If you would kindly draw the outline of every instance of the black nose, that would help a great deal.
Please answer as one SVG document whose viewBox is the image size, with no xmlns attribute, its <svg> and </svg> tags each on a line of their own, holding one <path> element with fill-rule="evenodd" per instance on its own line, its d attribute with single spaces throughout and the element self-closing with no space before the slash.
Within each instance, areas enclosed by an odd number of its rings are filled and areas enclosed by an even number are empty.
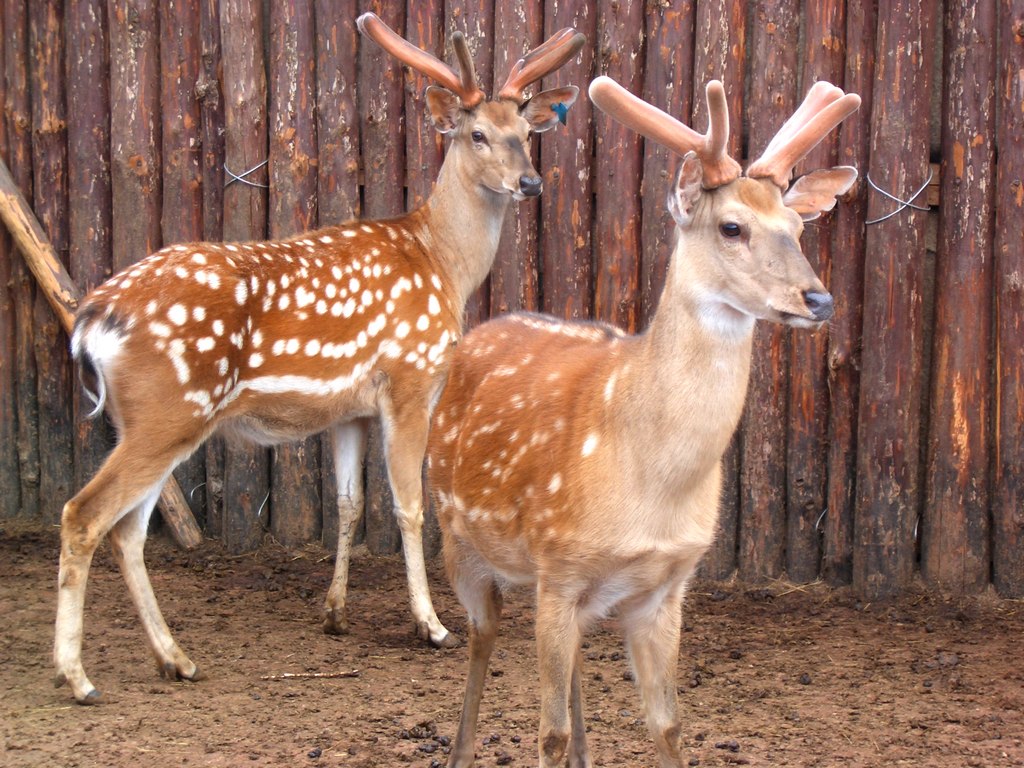
<svg viewBox="0 0 1024 768">
<path fill-rule="evenodd" d="M 542 178 L 537 176 L 522 175 L 519 180 L 520 193 L 528 197 L 540 196 L 543 186 Z"/>
<path fill-rule="evenodd" d="M 832 317 L 834 313 L 834 302 L 833 298 L 829 293 L 809 292 L 805 292 L 804 297 L 805 303 L 816 321 L 825 321 Z"/>
</svg>

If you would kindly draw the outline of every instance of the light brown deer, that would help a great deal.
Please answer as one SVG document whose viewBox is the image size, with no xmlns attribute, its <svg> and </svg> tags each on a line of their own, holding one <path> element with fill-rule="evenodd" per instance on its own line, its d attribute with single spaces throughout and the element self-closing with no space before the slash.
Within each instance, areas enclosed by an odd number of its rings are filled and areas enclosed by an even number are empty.
<svg viewBox="0 0 1024 768">
<path fill-rule="evenodd" d="M 474 734 L 487 665 L 495 640 L 504 584 L 533 584 L 536 591 L 536 631 L 541 693 L 539 743 L 540 765 L 590 766 L 582 714 L 580 640 L 588 625 L 614 610 L 620 616 L 632 666 L 662 767 L 679 766 L 676 672 L 683 595 L 694 569 L 715 536 L 720 492 L 720 460 L 740 417 L 747 387 L 755 319 L 814 329 L 831 316 L 834 302 L 799 249 L 802 221 L 830 208 L 857 177 L 853 167 L 818 171 L 788 185 L 793 165 L 859 104 L 859 99 L 825 83 L 815 84 L 804 103 L 742 178 L 739 164 L 726 155 L 728 120 L 723 87 L 712 81 L 707 90 L 711 128 L 702 136 L 603 77 L 589 87 L 592 101 L 610 116 L 685 157 L 667 203 L 677 224 L 678 240 L 658 311 L 644 334 L 633 336 L 603 324 L 571 323 L 525 313 L 492 320 L 467 334 L 454 355 L 450 377 L 436 411 L 428 449 L 429 479 L 438 501 L 448 575 L 470 621 L 470 663 L 462 716 L 449 765 L 464 768 L 474 762 Z"/>
<path fill-rule="evenodd" d="M 63 508 L 54 660 L 58 685 L 68 682 L 78 702 L 92 702 L 98 695 L 82 666 L 83 605 L 90 562 L 100 539 L 107 533 L 162 675 L 194 681 L 198 669 L 173 640 L 151 589 L 143 559 L 147 524 L 159 492 L 170 472 L 216 430 L 270 445 L 326 430 L 332 435 L 340 515 L 337 562 L 326 604 L 325 630 L 344 631 L 349 548 L 362 506 L 361 474 L 368 418 L 381 418 L 389 477 L 401 530 L 412 609 L 419 637 L 441 647 L 457 641 L 437 619 L 428 591 L 422 546 L 422 467 L 431 412 L 446 379 L 453 347 L 461 337 L 465 301 L 490 271 L 509 201 L 541 194 L 542 182 L 528 156 L 529 135 L 558 125 L 560 105 L 571 106 L 579 89 L 564 86 L 524 99 L 524 89 L 575 56 L 584 37 L 566 28 L 518 62 L 495 100 L 487 101 L 476 83 L 468 46 L 460 33 L 453 37 L 459 72 L 401 38 L 370 12 L 357 19 L 360 31 L 409 66 L 442 84 L 426 88 L 426 99 L 434 126 L 452 139 L 433 192 L 421 208 L 393 219 L 346 223 L 275 242 L 173 245 L 147 257 L 95 290 L 81 305 L 71 343 L 87 389 L 117 426 L 118 443 L 93 480 Z"/>
</svg>

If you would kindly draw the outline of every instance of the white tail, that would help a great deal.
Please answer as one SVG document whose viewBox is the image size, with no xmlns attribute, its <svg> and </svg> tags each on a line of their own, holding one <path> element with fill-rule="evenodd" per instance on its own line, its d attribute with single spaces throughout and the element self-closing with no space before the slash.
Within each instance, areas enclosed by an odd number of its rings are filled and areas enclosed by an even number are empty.
<svg viewBox="0 0 1024 768">
<path fill-rule="evenodd" d="M 402 535 L 412 609 L 419 637 L 440 646 L 456 642 L 437 618 L 428 591 L 422 548 L 422 467 L 430 415 L 448 373 L 452 348 L 462 334 L 464 303 L 490 270 L 509 201 L 540 194 L 542 183 L 526 152 L 529 133 L 548 130 L 559 122 L 553 104 L 572 105 L 576 87 L 553 89 L 523 100 L 521 87 L 553 71 L 581 48 L 583 36 L 564 31 L 545 50 L 544 66 L 533 68 L 516 93 L 487 102 L 477 87 L 465 39 L 455 36 L 461 74 L 400 38 L 371 13 L 358 19 L 360 29 L 406 63 L 452 89 L 429 86 L 427 97 L 435 127 L 453 137 L 433 193 L 421 209 L 397 218 L 331 227 L 277 242 L 174 245 L 149 256 L 95 290 L 82 304 L 71 342 L 88 389 L 116 424 L 119 442 L 94 479 L 64 507 L 54 659 L 58 685 L 68 681 L 78 702 L 91 701 L 98 695 L 82 667 L 83 604 L 90 561 L 98 543 L 107 532 L 162 674 L 175 678 L 196 679 L 197 666 L 177 647 L 161 615 L 144 567 L 143 550 L 148 520 L 162 484 L 175 467 L 216 430 L 270 444 L 328 430 L 331 434 L 339 491 L 339 541 L 335 572 L 326 603 L 325 630 L 343 632 L 350 540 L 362 509 L 361 473 L 368 418 L 381 417 L 389 476 Z"/>
<path fill-rule="evenodd" d="M 678 241 L 658 311 L 645 334 L 633 337 L 607 325 L 565 322 L 537 315 L 513 315 L 489 322 L 468 333 L 456 350 L 449 379 L 436 412 L 429 445 L 429 478 L 439 504 L 446 563 L 452 584 L 470 619 L 470 665 L 462 717 L 449 766 L 472 765 L 474 733 L 487 664 L 495 639 L 503 584 L 534 584 L 541 697 L 539 747 L 541 765 L 588 765 L 580 686 L 580 639 L 588 624 L 614 610 L 620 615 L 634 672 L 662 767 L 680 766 L 675 675 L 683 597 L 689 578 L 715 536 L 720 492 L 720 460 L 741 415 L 747 384 L 755 318 L 814 328 L 832 315 L 832 300 L 800 251 L 801 218 L 829 208 L 856 176 L 852 168 L 812 174 L 784 194 L 773 179 L 787 177 L 798 158 L 784 136 L 775 161 L 756 163 L 755 178 L 740 176 L 739 165 L 724 158 L 725 103 L 718 83 L 707 89 L 712 129 L 703 137 L 601 77 L 589 89 L 596 106 L 685 156 L 668 204 L 678 225 Z M 811 108 L 789 130 L 806 151 L 829 130 Z M 848 114 L 860 99 L 839 94 Z"/>
</svg>

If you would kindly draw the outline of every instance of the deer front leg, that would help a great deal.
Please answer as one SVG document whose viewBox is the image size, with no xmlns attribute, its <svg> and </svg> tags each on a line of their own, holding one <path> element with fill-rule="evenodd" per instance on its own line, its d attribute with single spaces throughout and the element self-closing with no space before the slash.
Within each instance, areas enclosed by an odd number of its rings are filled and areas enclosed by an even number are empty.
<svg viewBox="0 0 1024 768">
<path fill-rule="evenodd" d="M 442 625 L 433 607 L 428 587 L 422 541 L 423 511 L 423 465 L 429 425 L 429 410 L 425 402 L 405 402 L 399 408 L 392 405 L 382 408 L 382 418 L 388 474 L 401 533 L 412 611 L 416 625 L 417 636 L 439 648 L 456 646 L 461 642 Z"/>
<path fill-rule="evenodd" d="M 629 610 L 622 610 L 622 622 L 626 629 L 627 646 L 644 708 L 649 731 L 655 743 L 661 768 L 678 768 L 682 765 L 679 749 L 680 728 L 677 711 L 676 676 L 680 637 L 681 613 L 684 585 L 679 585 L 657 605 L 648 604 Z"/>
<path fill-rule="evenodd" d="M 580 639 L 580 631 L 573 601 L 539 584 L 537 592 L 536 630 L 541 694 L 541 707 L 539 737 L 539 761 L 541 768 L 555 768 L 562 765 L 566 758 L 573 726 L 570 720 L 569 702 Z M 579 755 L 579 748 L 574 744 L 573 753 Z M 585 735 L 581 734 L 572 738 L 585 740 Z M 583 756 L 587 752 L 584 745 Z"/>
<path fill-rule="evenodd" d="M 337 551 L 333 578 L 326 598 L 323 629 L 325 633 L 335 635 L 348 633 L 348 626 L 346 607 L 347 586 L 352 543 L 360 519 L 363 513 L 363 465 L 366 448 L 368 426 L 364 418 L 334 426 L 330 432 L 337 491 L 338 527 Z"/>
<path fill-rule="evenodd" d="M 120 520 L 110 531 L 109 538 L 113 553 L 118 563 L 130 593 L 156 661 L 159 674 L 170 680 L 200 680 L 201 676 L 199 669 L 180 648 L 173 638 L 160 610 L 150 582 L 144 560 L 144 548 L 150 515 L 159 497 L 163 479 L 144 501 Z"/>
</svg>

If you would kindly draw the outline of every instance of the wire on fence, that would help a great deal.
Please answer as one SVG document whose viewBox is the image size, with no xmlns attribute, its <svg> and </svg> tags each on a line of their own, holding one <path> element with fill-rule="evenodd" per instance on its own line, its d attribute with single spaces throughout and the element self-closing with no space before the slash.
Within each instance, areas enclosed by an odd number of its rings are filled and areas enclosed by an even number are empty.
<svg viewBox="0 0 1024 768">
<path fill-rule="evenodd" d="M 900 206 L 893 211 L 880 217 L 866 221 L 865 224 L 870 225 L 882 222 L 894 216 L 909 207 L 915 210 L 924 211 L 931 209 L 927 206 L 914 205 L 914 201 L 927 189 L 933 178 L 933 171 L 930 167 L 928 177 L 924 183 L 908 200 L 904 200 L 882 189 L 874 183 L 869 174 L 867 174 L 866 179 L 870 187 L 887 198 L 898 203 Z"/>
</svg>

